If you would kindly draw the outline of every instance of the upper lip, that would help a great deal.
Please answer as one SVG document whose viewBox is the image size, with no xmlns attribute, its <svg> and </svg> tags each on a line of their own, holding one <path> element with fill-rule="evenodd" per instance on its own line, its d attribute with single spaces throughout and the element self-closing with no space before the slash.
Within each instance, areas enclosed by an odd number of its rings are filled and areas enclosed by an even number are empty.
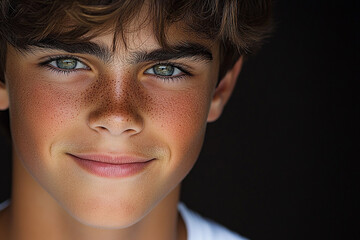
<svg viewBox="0 0 360 240">
<path fill-rule="evenodd" d="M 147 162 L 153 160 L 155 159 L 153 158 L 152 158 L 140 156 L 128 154 L 123 154 L 93 153 L 85 153 L 87 154 L 81 153 L 72 154 L 74 153 L 67 153 L 70 155 L 77 158 L 84 160 L 93 161 L 111 164 L 116 164 L 120 165 L 120 164 L 141 163 Z"/>
</svg>

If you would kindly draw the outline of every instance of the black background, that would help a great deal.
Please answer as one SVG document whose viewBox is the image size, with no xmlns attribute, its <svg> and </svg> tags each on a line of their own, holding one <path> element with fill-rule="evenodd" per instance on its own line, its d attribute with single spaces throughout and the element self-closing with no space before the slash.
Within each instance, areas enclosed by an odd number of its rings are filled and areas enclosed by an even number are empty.
<svg viewBox="0 0 360 240">
<path fill-rule="evenodd" d="M 353 163 L 360 159 L 354 148 L 359 147 L 358 132 L 358 107 L 355 84 L 359 79 L 359 13 L 359 1 L 291 0 L 274 1 L 274 17 L 276 25 L 273 35 L 266 42 L 262 50 L 245 62 L 235 91 L 221 118 L 215 123 L 209 124 L 203 150 L 196 165 L 184 182 L 182 200 L 191 208 L 252 239 L 354 239 L 359 238 L 359 230 L 351 227 L 360 225 L 355 209 L 354 192 L 359 190 L 356 176 L 358 172 Z M 1 160 L 1 184 L 0 201 L 9 197 L 9 163 Z M 6 158 L 8 146 L 2 142 L 0 150 L 2 160 Z M 356 217 L 350 223 L 349 218 L 352 216 Z"/>
<path fill-rule="evenodd" d="M 359 174 L 350 161 L 360 161 L 358 152 L 354 155 L 349 155 L 355 145 L 359 146 L 357 125 L 359 108 L 355 98 L 355 84 L 359 79 L 359 1 L 291 0 L 283 0 L 274 2 L 274 15 L 276 27 L 272 37 L 268 39 L 260 52 L 245 62 L 234 93 L 221 118 L 215 123 L 209 124 L 204 147 L 198 162 L 183 184 L 183 201 L 191 208 L 252 239 L 346 239 L 359 239 L 359 218 L 354 211 L 353 191 L 359 192 L 358 184 L 355 180 L 355 174 Z M 351 223 L 357 226 L 356 231 L 350 227 Z M 351 215 L 355 216 L 352 222 L 347 220 Z"/>
</svg>

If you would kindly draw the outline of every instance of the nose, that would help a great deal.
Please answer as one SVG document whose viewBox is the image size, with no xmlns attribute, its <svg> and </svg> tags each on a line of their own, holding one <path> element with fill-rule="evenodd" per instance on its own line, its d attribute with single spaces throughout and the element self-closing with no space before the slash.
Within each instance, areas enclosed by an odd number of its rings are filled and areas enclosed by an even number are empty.
<svg viewBox="0 0 360 240">
<path fill-rule="evenodd" d="M 116 136 L 117 135 L 127 135 L 129 136 L 137 134 L 141 132 L 143 128 L 143 124 L 140 116 L 136 115 L 124 114 L 120 114 L 117 112 L 104 111 L 106 112 L 97 111 L 92 113 L 89 118 L 89 122 L 88 124 L 90 128 L 97 132 L 101 134 L 107 134 Z"/>
<path fill-rule="evenodd" d="M 132 136 L 141 132 L 144 126 L 143 119 L 139 112 L 138 106 L 140 106 L 139 101 L 140 96 L 135 97 L 136 93 L 131 94 L 131 90 L 129 88 L 128 91 L 124 91 L 120 94 L 112 94 L 111 90 L 100 96 L 98 101 L 96 101 L 96 107 L 92 110 L 88 116 L 88 126 L 93 130 L 100 134 L 105 135 L 119 136 L 120 135 Z"/>
</svg>

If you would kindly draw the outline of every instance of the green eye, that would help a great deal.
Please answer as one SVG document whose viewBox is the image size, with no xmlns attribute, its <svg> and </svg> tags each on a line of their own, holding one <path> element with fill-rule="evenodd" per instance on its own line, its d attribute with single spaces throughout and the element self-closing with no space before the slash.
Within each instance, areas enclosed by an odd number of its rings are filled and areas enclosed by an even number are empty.
<svg viewBox="0 0 360 240">
<path fill-rule="evenodd" d="M 172 77 L 181 76 L 184 72 L 177 67 L 173 66 L 174 65 L 162 64 L 157 64 L 150 68 L 145 71 L 146 74 L 157 75 L 155 76 L 164 77 Z"/>
<path fill-rule="evenodd" d="M 58 68 L 65 69 L 75 69 L 77 65 L 78 61 L 74 59 L 58 59 L 57 61 L 56 59 L 56 64 Z"/>
<path fill-rule="evenodd" d="M 58 57 L 60 58 L 56 58 L 44 63 L 44 65 L 47 65 L 55 69 L 61 70 L 62 71 L 66 71 L 71 72 L 69 71 L 81 69 L 90 70 L 90 68 L 85 64 L 75 58 L 67 57 Z"/>
<path fill-rule="evenodd" d="M 169 65 L 157 65 L 153 67 L 154 73 L 161 76 L 172 76 L 174 72 L 174 67 Z"/>
</svg>

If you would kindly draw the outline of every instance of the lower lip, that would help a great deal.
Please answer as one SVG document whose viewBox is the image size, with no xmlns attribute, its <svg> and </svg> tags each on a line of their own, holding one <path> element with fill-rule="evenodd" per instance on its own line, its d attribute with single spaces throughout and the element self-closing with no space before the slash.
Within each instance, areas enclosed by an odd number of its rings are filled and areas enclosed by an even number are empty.
<svg viewBox="0 0 360 240">
<path fill-rule="evenodd" d="M 120 178 L 129 177 L 139 173 L 143 171 L 153 160 L 150 160 L 145 162 L 141 162 L 121 164 L 111 164 L 107 163 L 88 160 L 76 157 L 72 155 L 70 155 L 77 164 L 83 169 L 90 173 L 101 177 L 116 178 Z"/>
</svg>

